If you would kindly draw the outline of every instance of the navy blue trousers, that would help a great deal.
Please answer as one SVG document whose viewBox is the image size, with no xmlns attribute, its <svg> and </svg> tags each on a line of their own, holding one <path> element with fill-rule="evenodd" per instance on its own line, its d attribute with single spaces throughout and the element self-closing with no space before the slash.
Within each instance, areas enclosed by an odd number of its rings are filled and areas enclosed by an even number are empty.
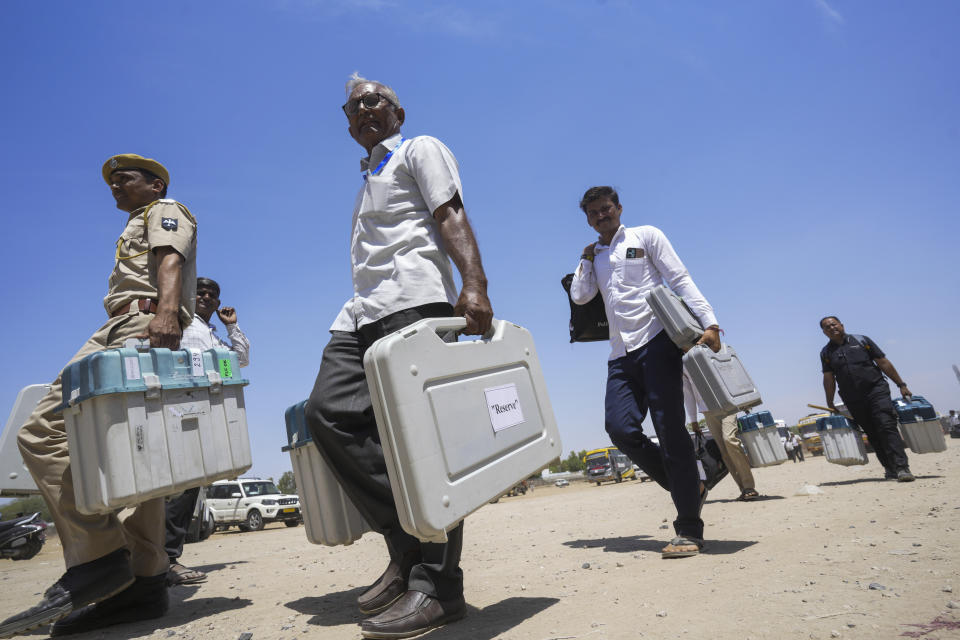
<svg viewBox="0 0 960 640">
<path fill-rule="evenodd" d="M 605 404 L 606 430 L 614 444 L 655 481 L 670 492 L 678 514 L 673 526 L 678 535 L 703 538 L 703 522 L 699 514 L 699 491 L 700 481 L 693 442 L 685 426 L 682 381 L 682 352 L 662 330 L 657 336 L 641 347 L 609 362 Z M 642 424 L 648 410 L 659 441 L 659 446 L 643 435 Z"/>
</svg>

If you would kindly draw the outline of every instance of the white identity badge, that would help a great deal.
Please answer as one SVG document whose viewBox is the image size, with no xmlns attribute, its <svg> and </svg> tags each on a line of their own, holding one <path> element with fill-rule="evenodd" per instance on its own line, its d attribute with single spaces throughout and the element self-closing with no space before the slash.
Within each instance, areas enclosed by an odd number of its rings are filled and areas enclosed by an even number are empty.
<svg viewBox="0 0 960 640">
<path fill-rule="evenodd" d="M 484 390 L 490 418 L 494 433 L 520 424 L 525 421 L 519 399 L 517 388 L 515 384 L 509 384 Z"/>
<path fill-rule="evenodd" d="M 204 371 L 202 354 L 199 349 L 191 348 L 189 350 L 191 357 L 192 376 L 196 377 L 205 375 Z"/>
<path fill-rule="evenodd" d="M 126 380 L 136 380 L 141 378 L 141 372 L 139 362 L 139 358 L 135 356 L 128 356 L 124 358 Z"/>
</svg>

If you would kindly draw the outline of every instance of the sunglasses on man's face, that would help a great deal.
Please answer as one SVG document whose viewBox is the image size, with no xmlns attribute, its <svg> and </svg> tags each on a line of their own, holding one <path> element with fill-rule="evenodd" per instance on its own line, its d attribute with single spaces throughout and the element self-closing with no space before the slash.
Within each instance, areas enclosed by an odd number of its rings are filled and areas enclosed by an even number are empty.
<svg viewBox="0 0 960 640">
<path fill-rule="evenodd" d="M 369 93 L 357 98 L 350 100 L 341 107 L 347 116 L 353 116 L 358 112 L 361 101 L 367 109 L 373 109 L 378 107 L 383 102 L 390 104 L 394 104 L 386 97 L 379 93 Z"/>
</svg>

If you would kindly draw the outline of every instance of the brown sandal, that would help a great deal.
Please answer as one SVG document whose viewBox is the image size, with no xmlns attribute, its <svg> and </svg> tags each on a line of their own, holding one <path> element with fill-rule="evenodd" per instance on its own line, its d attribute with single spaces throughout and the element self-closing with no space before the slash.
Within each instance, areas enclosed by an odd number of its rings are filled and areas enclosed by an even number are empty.
<svg viewBox="0 0 960 640">
<path fill-rule="evenodd" d="M 704 544 L 702 539 L 689 536 L 677 536 L 671 540 L 671 542 L 662 549 L 661 555 L 662 559 L 691 557 L 698 555 Z"/>
<path fill-rule="evenodd" d="M 167 585 L 171 586 L 193 584 L 205 581 L 208 575 L 198 570 L 188 568 L 178 563 L 172 563 L 167 574 Z"/>
<path fill-rule="evenodd" d="M 750 501 L 755 499 L 759 497 L 759 493 L 754 489 L 744 489 L 741 494 L 737 500 L 740 501 Z"/>
</svg>

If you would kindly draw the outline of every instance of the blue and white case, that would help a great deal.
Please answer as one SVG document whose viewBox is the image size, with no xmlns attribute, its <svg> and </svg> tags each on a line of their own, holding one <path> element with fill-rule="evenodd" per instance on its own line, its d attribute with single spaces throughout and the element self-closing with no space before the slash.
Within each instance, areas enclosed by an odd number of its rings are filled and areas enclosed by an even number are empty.
<svg viewBox="0 0 960 640">
<path fill-rule="evenodd" d="M 82 513 L 104 513 L 220 480 L 236 477 L 249 469 L 252 464 L 242 388 L 249 382 L 240 376 L 236 353 L 222 348 L 199 350 L 138 349 L 125 347 L 94 353 L 64 368 L 62 379 L 64 402 L 62 409 L 66 425 L 76 503 Z"/>
</svg>

